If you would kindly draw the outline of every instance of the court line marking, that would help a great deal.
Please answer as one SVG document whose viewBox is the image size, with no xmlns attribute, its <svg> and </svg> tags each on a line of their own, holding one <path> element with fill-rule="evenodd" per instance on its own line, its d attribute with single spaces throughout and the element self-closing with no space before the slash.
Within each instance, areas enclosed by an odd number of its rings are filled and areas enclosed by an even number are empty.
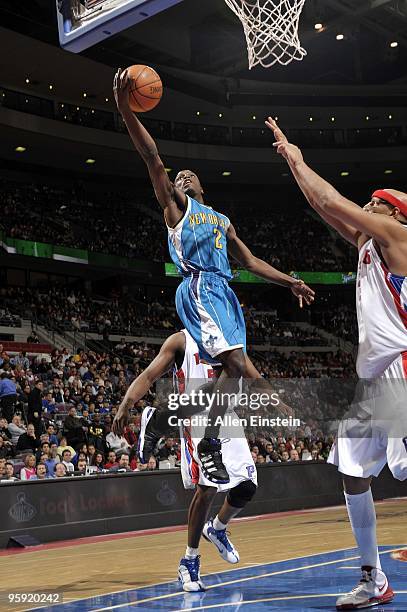
<svg viewBox="0 0 407 612">
<path fill-rule="evenodd" d="M 207 591 L 212 589 L 257 579 L 262 579 L 268 577 L 296 572 L 302 570 L 325 566 L 352 560 L 359 559 L 359 555 L 342 559 L 338 559 L 330 561 L 293 568 L 251 576 L 249 576 L 211 585 L 205 588 Z M 107 607 L 92 610 L 92 612 L 105 612 L 122 608 L 136 606 L 145 603 L 162 600 L 184 595 L 184 591 L 161 595 L 143 599 L 133 602 L 128 602 Z M 387 554 L 400 549 L 396 548 L 380 552 L 378 554 Z M 341 552 L 339 550 L 332 552 Z M 299 557 L 303 559 L 307 557 Z M 262 565 L 268 565 L 263 563 Z"/>
<path fill-rule="evenodd" d="M 244 569 L 250 569 L 257 567 L 292 561 L 309 558 L 311 556 L 318 556 L 351 550 L 355 549 L 355 546 L 337 549 L 311 554 L 313 555 L 304 555 L 297 557 L 293 557 L 267 563 L 263 562 L 255 564 L 250 564 L 247 568 L 241 566 L 237 568 L 233 568 L 216 572 L 217 575 L 236 571 L 241 571 Z M 112 595 L 123 593 L 130 591 L 135 591 L 173 583 L 175 580 L 166 580 L 160 582 L 127 589 L 122 589 L 105 593 L 92 595 L 88 597 L 75 599 L 74 601 L 85 601 L 99 597 L 103 598 Z M 213 573 L 203 574 L 202 577 L 211 576 Z M 24 610 L 21 612 L 29 612 L 33 608 Z M 36 610 L 46 610 L 46 608 L 36 608 Z M 396 550 L 400 550 L 399 546 Z"/>
<path fill-rule="evenodd" d="M 209 605 L 190 608 L 183 608 L 173 611 L 176 612 L 192 612 L 196 610 L 204 610 L 208 609 L 221 608 L 231 606 L 238 606 L 248 604 L 253 604 L 266 602 L 281 601 L 288 601 L 300 599 L 308 599 L 330 597 L 339 597 L 343 593 L 325 593 L 327 594 L 304 595 L 290 596 L 284 597 L 266 598 L 251 600 L 245 600 L 238 602 L 226 602 L 218 604 L 213 604 Z M 399 594 L 403 594 L 407 593 L 407 591 L 394 591 L 395 595 Z"/>
</svg>

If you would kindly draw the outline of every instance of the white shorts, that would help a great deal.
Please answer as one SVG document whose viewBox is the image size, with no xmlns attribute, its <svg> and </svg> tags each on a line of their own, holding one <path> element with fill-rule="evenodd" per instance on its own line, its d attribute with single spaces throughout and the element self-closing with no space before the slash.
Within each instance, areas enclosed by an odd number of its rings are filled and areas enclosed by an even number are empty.
<svg viewBox="0 0 407 612">
<path fill-rule="evenodd" d="M 340 422 L 336 439 L 328 458 L 328 463 L 336 465 L 342 474 L 361 478 L 379 475 L 386 462 L 394 477 L 400 480 L 407 480 L 407 353 L 403 353 L 386 369 L 380 378 L 370 381 L 361 381 L 362 393 L 357 404 L 355 403 L 347 417 Z"/>
<path fill-rule="evenodd" d="M 204 434 L 204 426 L 183 427 L 180 433 L 181 441 L 181 471 L 184 487 L 191 490 L 198 484 L 217 488 L 218 492 L 227 491 L 235 487 L 242 481 L 251 480 L 257 487 L 257 472 L 244 431 L 243 427 L 234 425 L 233 427 L 221 427 L 219 434 L 222 444 L 222 459 L 231 481 L 226 484 L 217 484 L 210 481 L 204 476 L 201 469 L 197 451 L 197 447 Z M 226 415 L 236 416 L 233 410 Z"/>
</svg>

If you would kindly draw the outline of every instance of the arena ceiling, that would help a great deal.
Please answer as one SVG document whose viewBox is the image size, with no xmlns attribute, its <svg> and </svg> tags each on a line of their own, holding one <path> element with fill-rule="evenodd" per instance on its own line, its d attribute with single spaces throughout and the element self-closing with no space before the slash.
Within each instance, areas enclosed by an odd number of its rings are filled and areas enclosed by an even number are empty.
<svg viewBox="0 0 407 612">
<path fill-rule="evenodd" d="M 196 95 L 196 86 L 187 75 L 204 73 L 225 79 L 225 89 L 233 88 L 235 82 L 244 79 L 281 83 L 303 83 L 309 85 L 407 85 L 407 0 L 307 0 L 301 20 L 301 40 L 308 53 L 306 60 L 283 67 L 279 66 L 266 70 L 258 67 L 249 73 L 247 66 L 247 55 L 243 33 L 240 23 L 222 0 L 185 0 L 179 4 L 84 52 L 88 57 L 111 66 L 126 65 L 138 62 L 150 63 L 178 73 L 176 87 L 186 92 L 192 86 Z M 58 46 L 55 11 L 55 2 L 51 0 L 32 0 L 28 1 L 2 0 L 0 8 L 0 21 L 3 26 Z M 325 25 L 323 31 L 317 32 L 313 26 L 317 21 Z M 338 33 L 345 35 L 342 41 L 335 40 Z M 396 49 L 389 46 L 392 41 L 398 41 Z M 205 87 L 200 94 L 205 98 Z"/>
</svg>

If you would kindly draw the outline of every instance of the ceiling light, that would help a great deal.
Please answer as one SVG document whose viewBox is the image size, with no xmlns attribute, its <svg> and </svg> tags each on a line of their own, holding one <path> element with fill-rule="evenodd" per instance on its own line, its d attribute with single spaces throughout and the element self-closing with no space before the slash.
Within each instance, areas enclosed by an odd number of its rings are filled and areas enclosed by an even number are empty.
<svg viewBox="0 0 407 612">
<path fill-rule="evenodd" d="M 95 112 L 94 108 L 93 110 L 92 108 L 91 113 L 94 114 Z"/>
<path fill-rule="evenodd" d="M 200 116 L 200 111 L 197 111 L 196 114 L 198 116 Z"/>
<path fill-rule="evenodd" d="M 394 41 L 390 43 L 391 48 L 394 48 L 398 47 L 398 42 L 396 41 Z"/>
<path fill-rule="evenodd" d="M 278 119 L 278 116 L 276 116 L 274 117 L 275 121 L 278 121 L 279 117 Z"/>
<path fill-rule="evenodd" d="M 91 158 L 88 158 L 85 163 L 90 165 L 94 164 L 96 160 Z"/>
<path fill-rule="evenodd" d="M 344 35 L 343 34 L 339 34 L 336 36 L 336 40 L 340 41 L 344 39 Z"/>
<path fill-rule="evenodd" d="M 53 86 L 51 83 L 49 86 L 49 90 L 53 90 Z"/>
<path fill-rule="evenodd" d="M 25 80 L 25 81 L 28 85 L 30 83 L 30 79 L 27 77 Z"/>
<path fill-rule="evenodd" d="M 349 176 L 350 173 L 347 171 L 342 171 L 341 174 L 342 177 L 346 177 Z"/>
<path fill-rule="evenodd" d="M 83 97 L 86 98 L 87 97 L 87 93 L 85 92 L 83 92 Z"/>
<path fill-rule="evenodd" d="M 383 172 L 388 175 L 389 175 L 393 173 L 394 172 L 390 169 L 388 169 Z"/>
<path fill-rule="evenodd" d="M 232 173 L 229 171 L 224 171 L 223 173 L 222 171 L 222 176 L 226 177 L 231 176 Z"/>
<path fill-rule="evenodd" d="M 370 119 L 370 118 L 368 115 L 365 117 L 366 121 L 369 121 Z"/>
<path fill-rule="evenodd" d="M 321 23 L 315 23 L 314 28 L 316 28 L 314 29 L 318 31 L 322 29 L 323 29 L 323 24 Z"/>
<path fill-rule="evenodd" d="M 16 152 L 24 152 L 26 151 L 26 147 L 22 146 L 17 146 L 15 149 Z"/>
<path fill-rule="evenodd" d="M 313 117 L 309 117 L 309 121 L 312 122 L 313 121 Z"/>
<path fill-rule="evenodd" d="M 331 118 L 332 123 L 333 122 L 335 122 L 335 118 L 333 115 Z"/>
<path fill-rule="evenodd" d="M 109 98 L 106 97 L 105 100 L 105 102 L 109 102 Z"/>
<path fill-rule="evenodd" d="M 254 120 L 256 120 L 257 116 L 256 118 L 256 115 L 253 115 L 252 118 Z"/>
<path fill-rule="evenodd" d="M 223 114 L 221 113 L 219 113 L 218 117 L 221 118 L 223 117 Z"/>
<path fill-rule="evenodd" d="M 393 118 L 391 114 L 389 114 L 388 117 L 389 121 L 390 120 Z"/>
</svg>

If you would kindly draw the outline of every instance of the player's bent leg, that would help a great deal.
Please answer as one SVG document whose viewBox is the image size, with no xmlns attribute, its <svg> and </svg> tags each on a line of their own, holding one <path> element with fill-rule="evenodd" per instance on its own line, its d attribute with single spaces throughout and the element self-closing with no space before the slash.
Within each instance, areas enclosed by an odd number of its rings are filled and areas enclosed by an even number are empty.
<svg viewBox="0 0 407 612">
<path fill-rule="evenodd" d="M 223 370 L 213 390 L 214 396 L 217 398 L 210 410 L 208 416 L 208 424 L 203 438 L 198 445 L 197 450 L 203 474 L 207 479 L 216 484 L 227 484 L 229 481 L 229 476 L 222 460 L 221 445 L 219 438 L 218 438 L 222 420 L 230 403 L 225 399 L 234 394 L 238 394 L 240 381 L 246 370 L 246 361 L 244 352 L 241 348 L 227 351 L 217 356 L 222 364 Z"/>
<path fill-rule="evenodd" d="M 394 594 L 388 583 L 387 577 L 382 570 L 380 560 L 377 543 L 376 524 L 376 514 L 370 485 L 372 478 L 358 478 L 353 476 L 343 475 L 346 502 L 349 518 L 354 536 L 357 543 L 360 555 L 362 575 L 359 583 L 353 590 L 340 596 L 336 603 L 337 609 L 361 609 L 390 602 L 393 598 Z"/>
<path fill-rule="evenodd" d="M 200 565 L 199 544 L 203 527 L 217 492 L 217 488 L 198 485 L 194 496 L 189 507 L 188 522 L 188 545 L 186 549 L 185 555 L 180 561 L 178 571 L 178 577 L 182 585 L 184 591 L 189 592 L 204 591 L 205 587 L 200 577 Z"/>
<path fill-rule="evenodd" d="M 257 488 L 255 484 L 250 480 L 245 480 L 229 491 L 221 509 L 216 517 L 207 521 L 203 529 L 203 535 L 206 540 L 214 544 L 222 558 L 226 561 L 233 564 L 238 563 L 240 559 L 238 551 L 230 540 L 226 531 L 226 528 L 231 519 L 238 515 L 240 512 L 253 497 Z"/>
<path fill-rule="evenodd" d="M 168 409 L 157 409 L 148 405 L 142 412 L 137 452 L 139 458 L 142 464 L 147 463 L 152 454 L 153 455 L 157 444 L 162 436 L 168 434 L 170 430 L 168 419 L 173 413 Z"/>
</svg>

